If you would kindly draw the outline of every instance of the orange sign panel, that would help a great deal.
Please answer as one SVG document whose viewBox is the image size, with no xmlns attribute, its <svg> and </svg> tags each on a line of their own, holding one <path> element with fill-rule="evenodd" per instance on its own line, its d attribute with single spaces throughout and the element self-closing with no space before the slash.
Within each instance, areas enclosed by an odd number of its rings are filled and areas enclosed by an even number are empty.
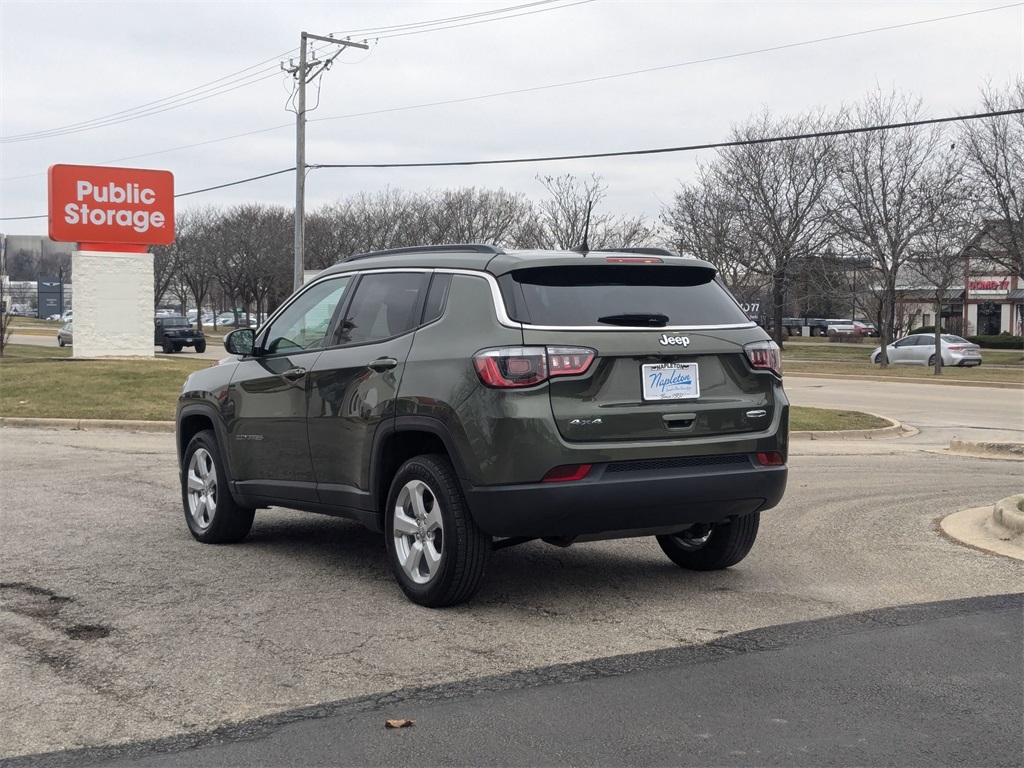
<svg viewBox="0 0 1024 768">
<path fill-rule="evenodd" d="M 173 174 L 167 171 L 96 166 L 57 165 L 49 167 L 49 235 L 54 241 L 102 244 L 171 245 L 174 241 L 174 207 Z"/>
</svg>

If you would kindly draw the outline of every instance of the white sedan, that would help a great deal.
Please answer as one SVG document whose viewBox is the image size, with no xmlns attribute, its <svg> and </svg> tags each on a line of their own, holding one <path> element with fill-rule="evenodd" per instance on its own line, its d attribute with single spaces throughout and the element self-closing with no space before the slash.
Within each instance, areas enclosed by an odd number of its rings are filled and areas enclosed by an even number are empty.
<svg viewBox="0 0 1024 768">
<path fill-rule="evenodd" d="M 886 346 L 889 363 L 933 366 L 935 361 L 935 339 L 933 333 L 908 335 Z M 981 350 L 979 346 L 961 337 L 950 334 L 942 334 L 940 338 L 942 366 L 980 366 L 982 362 Z M 871 361 L 877 364 L 881 363 L 881 347 L 877 347 L 871 354 Z"/>
</svg>

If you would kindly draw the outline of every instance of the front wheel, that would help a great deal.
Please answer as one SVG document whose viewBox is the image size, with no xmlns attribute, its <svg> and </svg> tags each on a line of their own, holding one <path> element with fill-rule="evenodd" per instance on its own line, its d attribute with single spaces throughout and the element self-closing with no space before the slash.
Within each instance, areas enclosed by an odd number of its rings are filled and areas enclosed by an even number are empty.
<svg viewBox="0 0 1024 768">
<path fill-rule="evenodd" d="M 200 354 L 206 351 L 206 341 L 200 341 L 195 344 L 195 352 Z"/>
<path fill-rule="evenodd" d="M 63 347 L 67 344 L 66 343 L 62 337 L 58 337 L 58 343 L 59 347 Z"/>
<path fill-rule="evenodd" d="M 227 486 L 227 480 L 215 434 L 212 430 L 205 430 L 196 434 L 189 443 L 184 456 L 181 478 L 182 499 L 186 521 L 192 536 L 203 543 L 234 543 L 243 540 L 249 532 L 253 523 L 255 510 L 237 505 Z"/>
<path fill-rule="evenodd" d="M 426 607 L 444 607 L 466 602 L 475 594 L 482 582 L 491 551 L 491 538 L 478 528 L 470 514 L 460 485 L 449 460 L 443 455 L 426 455 L 412 458 L 403 464 L 392 481 L 385 511 L 385 539 L 391 567 L 402 590 L 411 601 Z"/>
<path fill-rule="evenodd" d="M 934 367 L 936 359 L 935 355 L 933 354 L 929 357 L 927 365 L 930 367 Z M 940 366 L 944 366 L 944 361 L 943 363 L 940 359 Z"/>
<path fill-rule="evenodd" d="M 759 526 L 760 512 L 755 512 L 739 518 L 720 523 L 698 525 L 677 534 L 661 535 L 656 537 L 661 548 L 672 561 L 684 569 L 704 571 L 725 569 L 738 563 L 746 557 L 755 542 Z"/>
<path fill-rule="evenodd" d="M 174 349 L 172 343 L 166 338 L 164 338 L 161 343 L 163 353 L 169 354 L 172 353 Z"/>
</svg>

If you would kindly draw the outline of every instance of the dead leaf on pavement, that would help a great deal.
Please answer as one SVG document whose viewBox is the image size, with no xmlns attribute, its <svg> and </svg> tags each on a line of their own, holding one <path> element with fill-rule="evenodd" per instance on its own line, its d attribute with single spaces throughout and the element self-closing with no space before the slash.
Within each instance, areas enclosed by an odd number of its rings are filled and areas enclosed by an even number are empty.
<svg viewBox="0 0 1024 768">
<path fill-rule="evenodd" d="M 385 727 L 388 728 L 406 728 L 414 725 L 414 721 L 407 719 L 390 719 L 386 720 Z"/>
</svg>

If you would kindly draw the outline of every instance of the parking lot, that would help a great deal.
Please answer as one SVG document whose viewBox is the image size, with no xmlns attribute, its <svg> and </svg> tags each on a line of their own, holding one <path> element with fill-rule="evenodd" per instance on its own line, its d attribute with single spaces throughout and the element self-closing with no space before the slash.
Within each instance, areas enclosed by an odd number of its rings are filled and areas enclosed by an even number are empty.
<svg viewBox="0 0 1024 768">
<path fill-rule="evenodd" d="M 0 433 L 5 519 L 0 581 L 0 672 L 7 684 L 0 712 L 0 757 L 195 732 L 284 710 L 363 695 L 644 651 L 700 644 L 740 631 L 882 607 L 1020 591 L 1021 563 L 951 543 L 935 529 L 938 517 L 1020 491 L 1020 463 L 936 454 L 937 425 L 910 439 L 794 442 L 788 494 L 778 509 L 766 514 L 755 550 L 739 567 L 720 573 L 683 572 L 666 559 L 653 539 L 611 541 L 559 549 L 538 542 L 496 553 L 485 588 L 472 604 L 440 612 L 419 608 L 405 600 L 388 570 L 382 539 L 347 521 L 277 510 L 260 512 L 248 541 L 236 546 L 202 546 L 193 541 L 183 524 L 171 434 L 5 428 Z M 1012 404 L 1020 391 L 987 390 L 986 407 L 1002 398 Z M 791 381 L 791 398 L 800 402 L 800 380 Z M 971 420 L 969 408 L 956 419 Z"/>
</svg>

